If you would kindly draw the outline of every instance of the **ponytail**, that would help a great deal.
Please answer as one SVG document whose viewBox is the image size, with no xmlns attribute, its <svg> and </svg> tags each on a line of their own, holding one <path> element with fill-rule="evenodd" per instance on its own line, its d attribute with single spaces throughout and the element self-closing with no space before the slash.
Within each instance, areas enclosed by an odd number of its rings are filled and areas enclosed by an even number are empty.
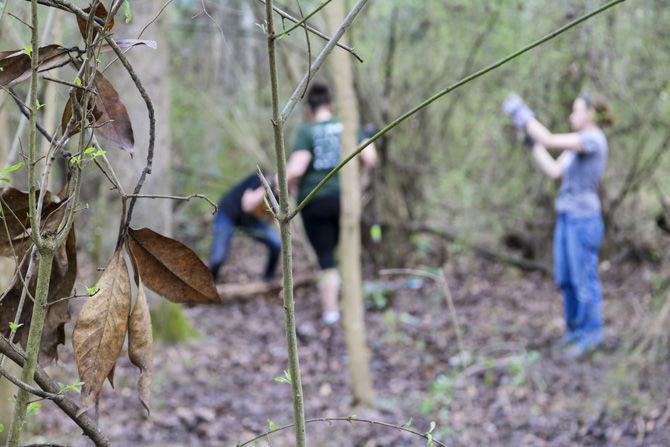
<svg viewBox="0 0 670 447">
<path fill-rule="evenodd" d="M 612 126 L 614 121 L 607 100 L 601 96 L 590 92 L 586 92 L 579 96 L 584 100 L 588 108 L 594 109 L 594 119 L 597 125 L 601 127 L 607 127 Z"/>
</svg>

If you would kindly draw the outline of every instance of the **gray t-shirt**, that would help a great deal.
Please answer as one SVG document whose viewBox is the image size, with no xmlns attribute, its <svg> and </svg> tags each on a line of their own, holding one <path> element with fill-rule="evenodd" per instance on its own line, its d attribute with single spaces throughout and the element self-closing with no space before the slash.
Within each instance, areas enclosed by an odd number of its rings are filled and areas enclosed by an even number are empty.
<svg viewBox="0 0 670 447">
<path fill-rule="evenodd" d="M 586 217 L 601 213 L 601 206 L 598 194 L 598 187 L 607 163 L 608 145 L 606 137 L 602 130 L 598 128 L 579 132 L 579 136 L 582 142 L 583 151 L 578 153 L 573 152 L 563 175 L 563 179 L 555 205 L 556 211 L 560 213 L 565 213 L 578 217 Z"/>
</svg>

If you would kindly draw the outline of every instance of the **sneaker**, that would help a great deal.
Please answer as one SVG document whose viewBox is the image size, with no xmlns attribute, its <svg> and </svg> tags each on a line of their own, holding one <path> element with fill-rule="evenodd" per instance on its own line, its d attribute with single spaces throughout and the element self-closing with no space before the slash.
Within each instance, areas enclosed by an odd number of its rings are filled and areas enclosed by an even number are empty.
<svg viewBox="0 0 670 447">
<path fill-rule="evenodd" d="M 567 331 L 563 336 L 563 337 L 556 341 L 552 345 L 552 350 L 559 351 L 569 347 L 575 343 L 576 343 L 579 338 L 579 332 Z"/>
<path fill-rule="evenodd" d="M 336 311 L 332 312 L 325 312 L 322 316 L 322 320 L 326 325 L 331 326 L 337 323 L 340 319 L 340 313 L 339 311 Z"/>
<path fill-rule="evenodd" d="M 565 351 L 565 358 L 575 360 L 579 360 L 584 358 L 596 350 L 602 341 L 602 331 L 595 331 L 581 335 L 579 339 L 574 342 L 574 344 Z"/>
</svg>

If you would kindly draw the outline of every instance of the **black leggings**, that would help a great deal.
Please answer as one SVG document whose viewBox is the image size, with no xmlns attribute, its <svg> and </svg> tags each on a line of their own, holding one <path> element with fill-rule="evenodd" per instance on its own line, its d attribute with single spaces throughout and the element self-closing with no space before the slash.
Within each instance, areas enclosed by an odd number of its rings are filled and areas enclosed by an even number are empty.
<svg viewBox="0 0 670 447">
<path fill-rule="evenodd" d="M 336 266 L 335 253 L 339 237 L 340 198 L 339 195 L 329 195 L 315 198 L 306 205 L 301 212 L 304 226 L 309 240 L 317 255 L 320 268 L 325 270 Z"/>
</svg>

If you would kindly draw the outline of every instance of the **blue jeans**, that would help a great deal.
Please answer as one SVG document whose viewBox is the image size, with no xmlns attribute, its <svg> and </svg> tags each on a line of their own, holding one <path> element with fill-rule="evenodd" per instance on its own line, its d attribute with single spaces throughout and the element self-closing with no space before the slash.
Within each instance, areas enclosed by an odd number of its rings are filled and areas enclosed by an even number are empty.
<svg viewBox="0 0 670 447">
<path fill-rule="evenodd" d="M 263 278 L 267 280 L 272 279 L 281 251 L 281 243 L 279 235 L 275 229 L 259 220 L 254 219 L 237 225 L 244 233 L 267 246 L 269 251 Z M 236 225 L 232 220 L 225 212 L 220 211 L 216 214 L 213 226 L 213 240 L 208 263 L 211 271 L 215 276 L 220 266 L 225 262 L 229 252 L 230 244 Z"/>
<path fill-rule="evenodd" d="M 558 216 L 555 228 L 553 249 L 555 282 L 563 292 L 565 320 L 567 329 L 566 338 L 585 349 L 593 348 L 601 342 L 603 329 L 601 288 L 598 273 L 598 254 L 604 234 L 604 225 L 600 215 L 580 218 L 563 213 Z"/>
</svg>

